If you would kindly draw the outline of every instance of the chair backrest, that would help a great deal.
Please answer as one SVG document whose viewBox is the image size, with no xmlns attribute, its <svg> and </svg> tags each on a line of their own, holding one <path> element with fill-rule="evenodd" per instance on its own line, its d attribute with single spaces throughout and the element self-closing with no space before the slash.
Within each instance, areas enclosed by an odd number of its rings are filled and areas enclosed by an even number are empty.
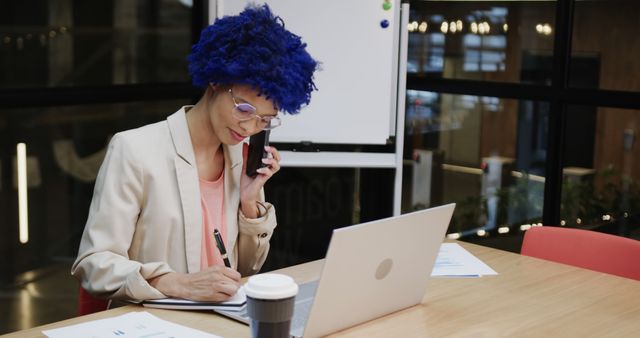
<svg viewBox="0 0 640 338">
<path fill-rule="evenodd" d="M 640 241 L 628 238 L 592 231 L 579 229 L 548 226 L 534 227 L 526 231 L 521 251 L 522 255 L 534 257 L 620 276 L 633 279 L 640 280 Z"/>
<path fill-rule="evenodd" d="M 109 304 L 109 300 L 95 297 L 88 293 L 84 288 L 80 287 L 79 291 L 78 306 L 78 314 L 80 316 L 106 310 Z"/>
</svg>

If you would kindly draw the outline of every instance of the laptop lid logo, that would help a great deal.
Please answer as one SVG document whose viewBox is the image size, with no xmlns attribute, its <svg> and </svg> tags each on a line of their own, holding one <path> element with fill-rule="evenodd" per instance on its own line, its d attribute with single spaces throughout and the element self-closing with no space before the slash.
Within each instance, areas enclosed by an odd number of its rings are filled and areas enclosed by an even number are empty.
<svg viewBox="0 0 640 338">
<path fill-rule="evenodd" d="M 393 261 L 391 259 L 387 258 L 388 259 L 383 260 L 378 266 L 375 273 L 375 277 L 377 280 L 381 280 L 387 276 L 391 270 L 393 265 Z"/>
</svg>

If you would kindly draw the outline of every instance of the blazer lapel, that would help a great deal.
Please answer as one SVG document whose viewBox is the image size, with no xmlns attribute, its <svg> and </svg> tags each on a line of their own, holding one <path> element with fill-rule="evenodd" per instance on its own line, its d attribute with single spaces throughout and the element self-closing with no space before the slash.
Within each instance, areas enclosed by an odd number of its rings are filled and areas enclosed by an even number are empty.
<svg viewBox="0 0 640 338">
<path fill-rule="evenodd" d="M 167 118 L 168 123 L 173 142 L 177 155 L 174 160 L 176 172 L 176 177 L 179 189 L 183 213 L 185 237 L 185 247 L 188 272 L 192 273 L 200 270 L 202 234 L 202 211 L 200 197 L 200 190 L 194 152 L 187 124 L 185 106 Z"/>
<path fill-rule="evenodd" d="M 225 214 L 227 229 L 227 236 L 226 241 L 228 248 L 234 248 L 230 255 L 230 259 L 233 267 L 237 268 L 237 250 L 236 241 L 238 237 L 238 213 L 240 185 L 242 162 L 242 152 L 243 142 L 238 145 L 233 146 L 223 145 L 225 160 L 224 194 Z"/>
</svg>

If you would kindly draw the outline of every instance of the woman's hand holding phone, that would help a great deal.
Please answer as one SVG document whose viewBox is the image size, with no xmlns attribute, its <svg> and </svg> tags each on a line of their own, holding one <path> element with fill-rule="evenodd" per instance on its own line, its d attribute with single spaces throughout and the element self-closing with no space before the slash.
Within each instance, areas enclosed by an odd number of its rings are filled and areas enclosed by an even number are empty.
<svg viewBox="0 0 640 338">
<path fill-rule="evenodd" d="M 260 201 L 260 192 L 264 185 L 276 172 L 280 170 L 280 155 L 276 148 L 266 145 L 261 148 L 265 156 L 259 156 L 260 163 L 264 166 L 255 169 L 256 175 L 252 177 L 247 174 L 247 167 L 249 164 L 249 144 L 243 144 L 243 156 L 244 160 L 242 172 L 240 195 L 241 208 L 244 215 L 249 218 L 257 218 L 263 216 L 258 206 L 258 201 Z"/>
</svg>

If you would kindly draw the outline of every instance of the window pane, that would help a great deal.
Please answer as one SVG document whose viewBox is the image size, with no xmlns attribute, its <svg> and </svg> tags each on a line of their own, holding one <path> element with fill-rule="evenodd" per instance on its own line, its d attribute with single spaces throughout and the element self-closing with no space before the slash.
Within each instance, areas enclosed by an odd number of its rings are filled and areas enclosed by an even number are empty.
<svg viewBox="0 0 640 338">
<path fill-rule="evenodd" d="M 183 100 L 116 104 L 10 109 L 0 110 L 0 201 L 0 211 L 4 233 L 0 242 L 0 268 L 3 272 L 2 277 L 10 279 L 17 273 L 42 266 L 57 260 L 68 261 L 76 257 L 79 242 L 87 217 L 96 175 L 104 157 L 109 140 L 114 133 L 164 119 L 183 105 L 189 103 Z M 24 143 L 26 147 L 28 202 L 28 242 L 23 245 L 19 241 L 18 198 L 16 160 L 17 143 Z"/>
<path fill-rule="evenodd" d="M 0 88 L 48 87 L 173 82 L 188 82 L 188 74 L 186 70 L 186 57 L 190 50 L 191 38 L 191 8 L 180 1 L 130 1 L 126 0 L 78 1 L 65 0 L 53 1 L 36 0 L 32 1 L 3 1 L 0 19 Z"/>
<path fill-rule="evenodd" d="M 633 0 L 593 0 L 591 1 L 577 1 L 575 5 L 574 26 L 572 41 L 572 63 L 570 77 L 572 86 L 583 88 L 594 88 L 630 91 L 640 91 L 640 83 L 637 78 L 640 73 L 640 40 L 637 34 L 637 19 L 640 15 L 640 2 Z"/>
<path fill-rule="evenodd" d="M 582 134 L 586 134 L 585 138 L 591 138 L 593 142 L 581 145 L 582 150 L 578 151 L 578 143 L 574 147 L 564 164 L 564 178 L 562 190 L 561 225 L 602 231 L 629 237 L 640 238 L 640 169 L 640 161 L 637 138 L 640 125 L 640 111 L 590 106 L 571 106 L 567 127 L 567 138 L 571 139 Z M 589 128 L 585 121 L 589 121 L 594 126 Z"/>
<path fill-rule="evenodd" d="M 556 1 L 412 1 L 409 21 L 408 72 L 431 77 L 547 84 L 550 77 L 553 52 L 553 32 Z"/>
<path fill-rule="evenodd" d="M 547 148 L 547 119 L 549 112 L 549 104 L 545 102 L 515 100 L 465 95 L 454 95 L 408 90 L 407 99 L 405 145 L 405 158 L 403 198 L 403 212 L 454 202 L 457 206 L 448 232 L 467 240 L 489 240 L 497 236 L 519 238 L 528 225 L 540 223 L 542 216 L 544 181 L 544 170 Z M 501 241 L 500 245 L 514 244 L 510 249 L 519 251 L 519 242 Z"/>
</svg>

